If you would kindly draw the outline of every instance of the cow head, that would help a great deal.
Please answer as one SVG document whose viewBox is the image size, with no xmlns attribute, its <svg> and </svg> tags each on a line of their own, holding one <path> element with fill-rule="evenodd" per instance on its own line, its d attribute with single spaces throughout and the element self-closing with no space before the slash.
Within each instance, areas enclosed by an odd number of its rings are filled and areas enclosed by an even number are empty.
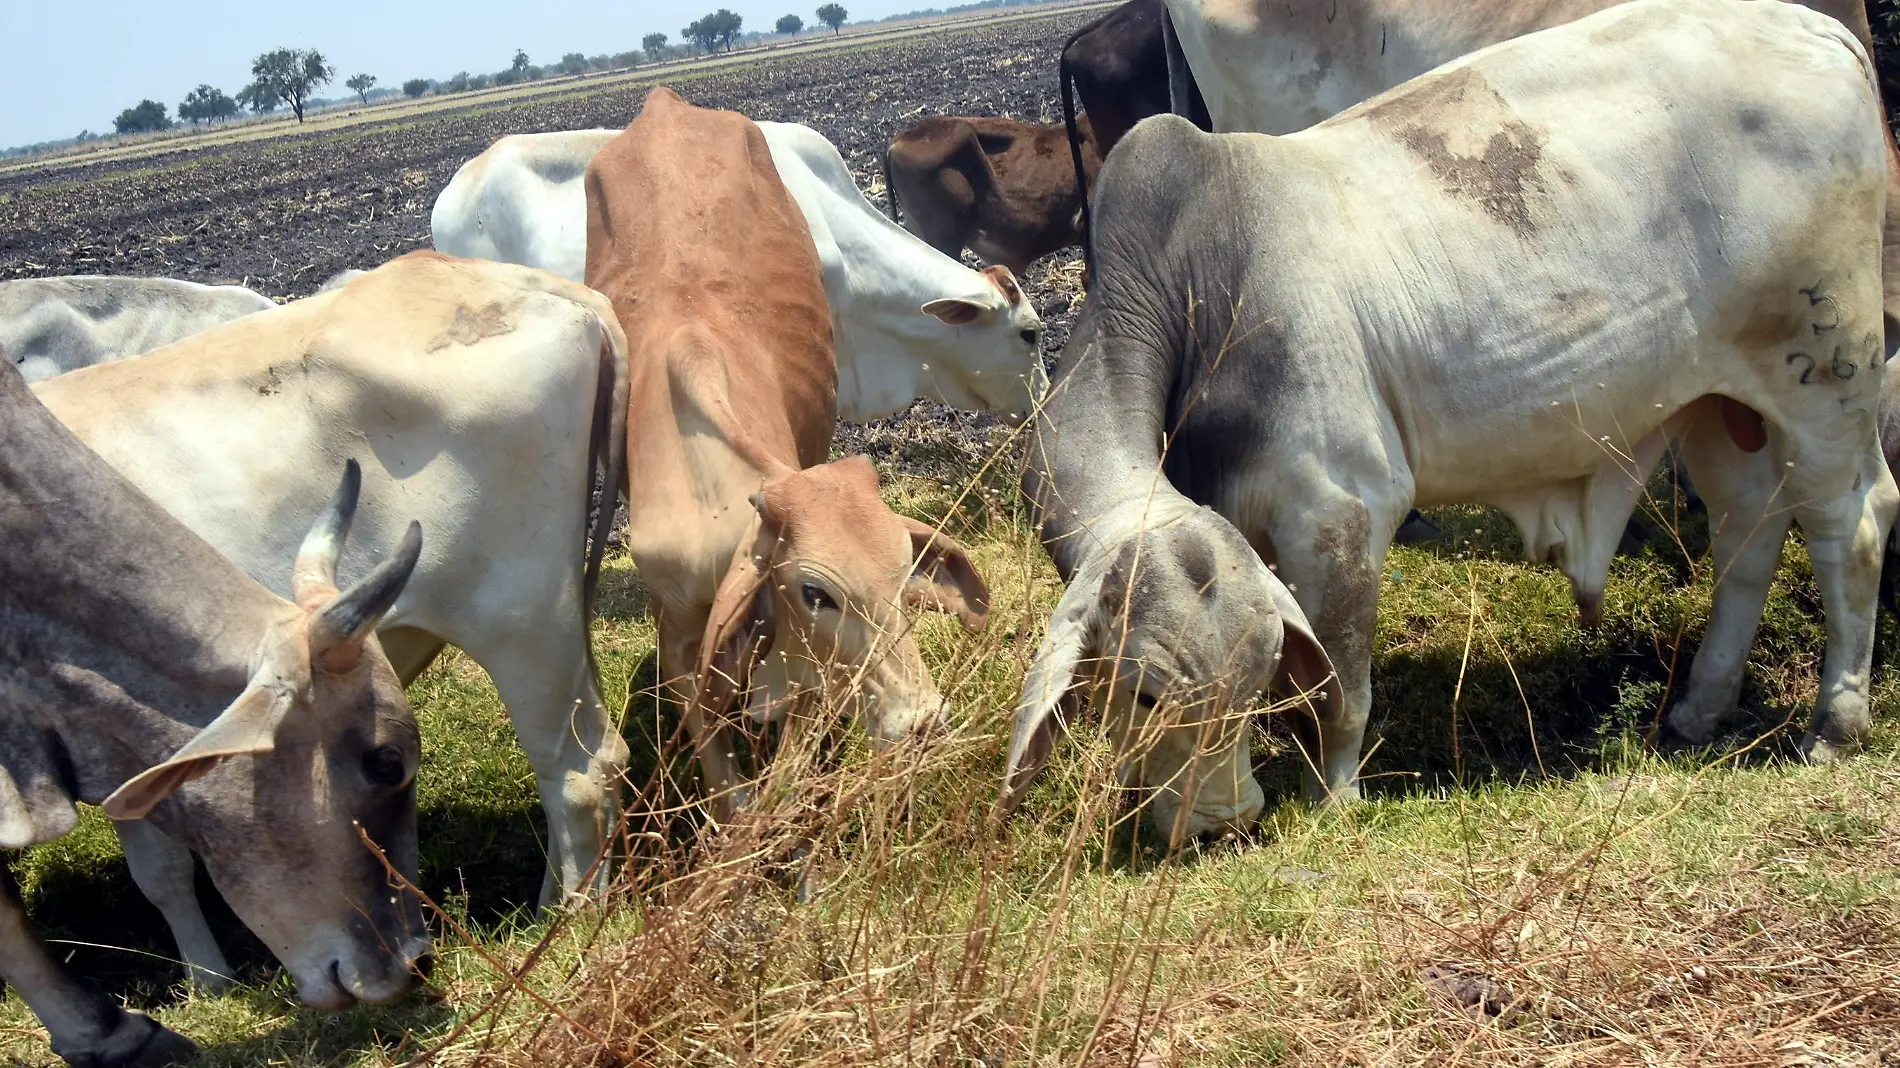
<svg viewBox="0 0 1900 1068">
<path fill-rule="evenodd" d="M 1122 781 L 1147 786 L 1157 826 L 1176 843 L 1201 833 L 1246 827 L 1258 819 L 1265 802 L 1248 760 L 1248 716 L 1270 694 L 1323 703 L 1333 670 L 1296 601 L 1232 525 L 1208 509 L 1199 509 L 1164 527 L 1144 531 L 1107 547 L 1077 571 L 1059 604 L 1024 683 L 1008 757 L 1002 804 L 1007 812 L 1017 805 L 1052 750 L 1058 710 L 1083 685 L 1104 703 Z"/>
<path fill-rule="evenodd" d="M 1027 417 L 1047 383 L 1041 352 L 1042 322 L 1008 267 L 990 266 L 977 273 L 982 282 L 971 293 L 931 300 L 920 311 L 957 330 L 951 341 L 956 350 L 955 356 L 927 369 L 934 396 L 951 407 L 985 409 L 1016 421 Z"/>
<path fill-rule="evenodd" d="M 294 563 L 292 586 L 295 603 L 261 638 L 247 685 L 234 702 L 171 757 L 126 781 L 103 804 L 108 815 L 121 820 L 146 817 L 200 854 L 221 894 L 291 972 L 303 1000 L 320 1009 L 391 1000 L 404 992 L 430 944 L 415 893 L 399 888 L 360 835 L 378 843 L 396 872 L 413 884 L 417 866 L 415 776 L 419 755 L 418 729 L 400 683 L 371 633 L 407 582 L 420 554 L 421 530 L 414 522 L 393 555 L 346 591 L 335 587 L 335 565 L 355 509 L 361 469 L 351 460 L 336 496 L 308 534 Z"/>
<path fill-rule="evenodd" d="M 706 710 L 720 716 L 749 689 L 748 709 L 759 721 L 782 714 L 788 701 L 803 695 L 829 694 L 849 708 L 880 748 L 929 732 L 944 720 L 944 702 L 925 667 L 902 611 L 903 605 L 927 607 L 955 615 L 971 631 L 980 630 L 987 620 L 989 593 L 962 546 L 927 525 L 893 513 L 879 497 L 877 475 L 865 457 L 850 457 L 773 479 L 752 500 L 759 514 L 754 537 L 743 543 L 719 589 L 702 646 L 699 694 Z"/>
</svg>

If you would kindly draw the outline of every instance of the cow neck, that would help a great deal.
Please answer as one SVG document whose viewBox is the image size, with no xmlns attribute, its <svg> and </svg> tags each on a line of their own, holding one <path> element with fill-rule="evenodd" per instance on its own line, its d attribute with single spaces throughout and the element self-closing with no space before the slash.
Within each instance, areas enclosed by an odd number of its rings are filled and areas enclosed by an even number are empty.
<svg viewBox="0 0 1900 1068">
<path fill-rule="evenodd" d="M 1078 323 L 1061 367 L 1033 427 L 1023 488 L 1035 509 L 1043 540 L 1065 580 L 1104 550 L 1140 532 L 1166 526 L 1199 508 L 1173 485 L 1162 470 L 1162 418 L 1171 381 L 1169 364 L 1146 345 L 1102 336 L 1089 303 Z"/>
<path fill-rule="evenodd" d="M 296 610 L 241 572 L 89 451 L 26 391 L 17 373 L 0 368 L 0 546 L 0 615 L 7 617 L 8 640 L 0 652 L 31 672 L 34 665 L 61 678 L 61 691 L 90 691 L 115 706 L 140 705 L 153 715 L 201 726 L 240 692 L 249 674 L 250 662 L 268 625 L 294 616 Z M 76 721 L 95 709 L 65 708 Z"/>
</svg>

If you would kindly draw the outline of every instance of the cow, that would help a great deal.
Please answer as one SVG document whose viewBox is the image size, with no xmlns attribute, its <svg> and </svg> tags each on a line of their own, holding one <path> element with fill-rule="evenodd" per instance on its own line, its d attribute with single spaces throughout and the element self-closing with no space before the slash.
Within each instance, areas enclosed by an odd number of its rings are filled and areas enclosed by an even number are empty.
<svg viewBox="0 0 1900 1068">
<path fill-rule="evenodd" d="M 211 286 L 176 279 L 111 276 L 69 276 L 0 282 L 0 352 L 31 382 L 81 367 L 136 355 L 234 319 L 277 307 L 270 298 L 236 285 Z"/>
<path fill-rule="evenodd" d="M 756 125 L 737 113 L 696 108 L 663 86 L 650 92 L 638 117 L 594 157 L 587 170 L 587 284 L 609 296 L 629 339 L 630 410 L 627 419 L 628 547 L 650 594 L 657 626 L 661 678 L 685 711 L 713 817 L 723 823 L 747 802 L 732 756 L 728 716 L 736 706 L 756 722 L 778 721 L 799 702 L 821 693 L 855 715 L 881 748 L 926 732 L 940 721 L 944 704 L 905 625 L 899 602 L 938 608 L 978 630 L 987 618 L 989 592 L 962 547 L 930 526 L 894 513 L 879 497 L 877 473 L 862 456 L 826 462 L 837 407 L 831 319 L 812 236 Z"/>
<path fill-rule="evenodd" d="M 430 549 L 379 626 L 382 643 L 401 683 L 408 684 L 450 643 L 467 652 L 492 677 L 532 768 L 550 829 L 542 905 L 587 893 L 604 879 L 600 858 L 615 816 L 615 788 L 627 751 L 601 702 L 590 654 L 588 603 L 606 530 L 596 525 L 592 559 L 584 553 L 590 492 L 596 480 L 614 486 L 625 405 L 625 339 L 606 299 L 580 285 L 537 270 L 418 251 L 266 316 L 239 320 L 132 360 L 80 370 L 35 385 L 40 399 L 105 460 L 265 585 L 284 589 L 280 559 L 297 534 L 288 524 L 322 499 L 321 473 L 336 456 L 360 455 L 366 463 L 359 523 L 375 545 L 416 515 L 431 529 Z M 229 972 L 194 899 L 191 860 L 179 847 L 138 824 L 120 824 L 135 878 L 167 917 L 196 983 L 216 989 Z M 340 563 L 345 577 L 366 573 L 375 561 L 365 552 L 348 552 Z"/>
<path fill-rule="evenodd" d="M 415 892 L 417 726 L 399 682 L 371 632 L 401 590 L 421 551 L 420 529 L 411 522 L 396 550 L 339 591 L 335 570 L 356 501 L 356 464 L 295 550 L 289 601 L 276 596 L 234 566 L 87 449 L 33 398 L 16 367 L 0 364 L 0 625 L 0 849 L 15 850 L 58 839 L 78 826 L 77 802 L 100 806 L 113 819 L 147 819 L 203 855 L 214 884 L 290 972 L 302 1000 L 323 1010 L 398 998 L 427 959 L 430 943 Z M 189 1040 L 75 982 L 32 930 L 12 878 L 0 863 L 0 973 L 48 1029 L 54 1051 L 74 1066 L 178 1064 L 196 1048 Z"/>
<path fill-rule="evenodd" d="M 1076 127 L 1082 172 L 1072 164 L 1064 127 L 1000 117 L 931 116 L 896 134 L 885 150 L 883 163 L 891 216 L 942 254 L 956 259 L 966 247 L 982 258 L 1022 275 L 1033 260 L 1080 242 L 1080 174 L 1092 178 L 1100 161 L 1086 115 Z"/>
<path fill-rule="evenodd" d="M 1369 708 L 1372 638 L 1388 530 L 1413 503 L 1486 502 L 1514 518 L 1530 558 L 1558 565 L 1587 624 L 1597 616 L 1615 543 L 1668 441 L 1678 443 L 1710 515 L 1717 583 L 1708 630 L 1668 727 L 1703 742 L 1736 704 L 1747 654 L 1791 518 L 1803 526 L 1826 613 L 1827 644 L 1814 719 L 1801 748 L 1816 761 L 1853 752 L 1871 729 L 1867 688 L 1880 546 L 1900 502 L 1874 427 L 1884 356 L 1879 236 L 1885 196 L 1885 135 L 1866 50 L 1836 22 L 1797 5 L 1740 0 L 1635 0 L 1620 7 L 1474 53 L 1295 135 L 1205 134 L 1175 115 L 1146 119 L 1105 162 L 1098 191 L 1100 273 L 1033 429 L 1025 485 L 1067 587 L 1025 683 L 1009 751 L 1003 803 L 1015 804 L 1052 741 L 1052 714 L 1080 673 L 1109 678 L 1110 713 L 1164 739 L 1142 775 L 1163 829 L 1187 835 L 1250 823 L 1263 805 L 1226 707 L 1247 708 L 1263 689 L 1304 705 L 1297 723 L 1312 797 L 1351 800 Z"/>
<path fill-rule="evenodd" d="M 816 245 L 832 319 L 839 377 L 838 407 L 841 418 L 859 422 L 897 413 L 920 396 L 1016 418 L 1026 414 L 1044 381 L 1040 350 L 1042 323 L 1012 275 L 1002 269 L 978 272 L 936 252 L 881 214 L 858 190 L 835 147 L 814 131 L 796 124 L 759 122 L 774 163 L 804 217 Z M 437 201 L 431 221 L 437 250 L 527 264 L 582 281 L 586 203 L 580 175 L 597 151 L 621 131 L 587 130 L 505 137 L 461 169 Z"/>
<path fill-rule="evenodd" d="M 1174 96 L 1165 37 L 1168 14 L 1163 0 L 1130 0 L 1073 31 L 1060 52 L 1058 70 L 1066 132 L 1081 214 L 1080 233 L 1087 258 L 1088 190 L 1100 162 L 1140 119 L 1172 110 Z M 1191 79 L 1184 84 L 1184 113 L 1195 114 L 1196 100 Z M 1203 106 L 1196 121 L 1205 129 L 1210 129 Z M 1087 122 L 1077 119 L 1078 98 Z M 1093 162 L 1084 145 L 1093 141 Z"/>
</svg>

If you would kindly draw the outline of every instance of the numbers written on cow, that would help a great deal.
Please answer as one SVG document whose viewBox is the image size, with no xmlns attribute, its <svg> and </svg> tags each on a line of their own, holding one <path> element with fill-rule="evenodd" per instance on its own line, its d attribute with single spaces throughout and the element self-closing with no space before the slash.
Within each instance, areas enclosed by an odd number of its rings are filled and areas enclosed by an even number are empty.
<svg viewBox="0 0 1900 1068">
<path fill-rule="evenodd" d="M 1820 370 L 1819 382 L 1844 381 L 1853 378 L 1858 369 L 1854 361 L 1843 356 L 1843 346 L 1836 346 L 1828 363 L 1824 366 L 1818 364 L 1815 357 L 1805 352 L 1792 352 L 1786 358 L 1786 363 L 1791 367 L 1800 366 L 1799 383 L 1803 385 L 1818 384 L 1812 377 L 1818 366 Z"/>
</svg>

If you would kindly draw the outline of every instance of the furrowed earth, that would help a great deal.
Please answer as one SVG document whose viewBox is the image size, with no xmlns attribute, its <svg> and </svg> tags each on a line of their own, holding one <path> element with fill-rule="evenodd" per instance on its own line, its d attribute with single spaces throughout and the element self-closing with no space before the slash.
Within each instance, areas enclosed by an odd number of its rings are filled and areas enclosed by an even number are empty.
<svg viewBox="0 0 1900 1068">
<path fill-rule="evenodd" d="M 1020 680 L 1060 589 L 1015 491 L 1020 448 L 995 420 L 922 404 L 890 421 L 840 428 L 837 450 L 870 452 L 899 511 L 948 526 L 972 548 L 996 595 L 989 630 L 974 638 L 933 617 L 917 633 L 960 726 L 939 748 L 903 767 L 870 756 L 851 730 L 754 821 L 695 838 L 690 772 L 664 757 L 678 724 L 654 695 L 653 631 L 640 581 L 622 553 L 610 556 L 594 632 L 608 707 L 628 702 L 629 797 L 667 770 L 622 846 L 629 874 L 605 911 L 537 918 L 545 833 L 531 775 L 486 674 L 452 650 L 409 689 L 423 729 L 421 887 L 438 905 L 438 962 L 427 992 L 400 1005 L 322 1015 L 302 1008 L 271 958 L 201 879 L 200 894 L 242 984 L 221 998 L 188 992 L 163 923 L 130 882 L 106 819 L 90 809 L 75 835 L 11 858 L 34 919 L 75 972 L 203 1044 L 202 1064 L 1055 1064 L 1117 1066 L 1305 1064 L 1900 1064 L 1900 686 L 1877 664 L 1875 744 L 1854 762 L 1809 768 L 1796 760 L 1824 644 L 1819 598 L 1798 536 L 1785 549 L 1737 714 L 1715 746 L 1690 752 L 1650 744 L 1699 644 L 1712 590 L 1706 525 L 1657 480 L 1641 515 L 1650 543 L 1614 564 L 1601 624 L 1581 630 L 1563 578 L 1525 562 L 1509 520 L 1483 508 L 1440 509 L 1442 544 L 1393 550 L 1382 584 L 1363 804 L 1344 810 L 1307 809 L 1283 718 L 1259 716 L 1254 749 L 1270 812 L 1255 834 L 1171 852 L 1115 784 L 1100 723 L 1081 716 L 1016 820 L 989 820 Z M 0 172 L 0 279 L 75 273 L 151 274 L 248 285 L 282 300 L 307 296 L 333 274 L 428 246 L 431 203 L 459 166 L 503 134 L 625 125 L 652 81 L 637 79 L 555 95 L 75 167 Z M 874 202 L 883 203 L 877 151 L 922 114 L 997 114 L 1059 122 L 1056 51 L 1088 13 L 1064 11 L 701 71 L 688 66 L 666 76 L 693 103 L 810 125 L 835 143 Z M 1056 355 L 1082 297 L 1074 253 L 1039 261 L 1024 280 Z M 43 1030 L 13 995 L 0 1005 L 0 1062 L 53 1063 Z M 785 874 L 786 842 L 808 851 L 803 884 Z M 1882 617 L 1878 662 L 1900 655 L 1894 621 Z"/>
</svg>

